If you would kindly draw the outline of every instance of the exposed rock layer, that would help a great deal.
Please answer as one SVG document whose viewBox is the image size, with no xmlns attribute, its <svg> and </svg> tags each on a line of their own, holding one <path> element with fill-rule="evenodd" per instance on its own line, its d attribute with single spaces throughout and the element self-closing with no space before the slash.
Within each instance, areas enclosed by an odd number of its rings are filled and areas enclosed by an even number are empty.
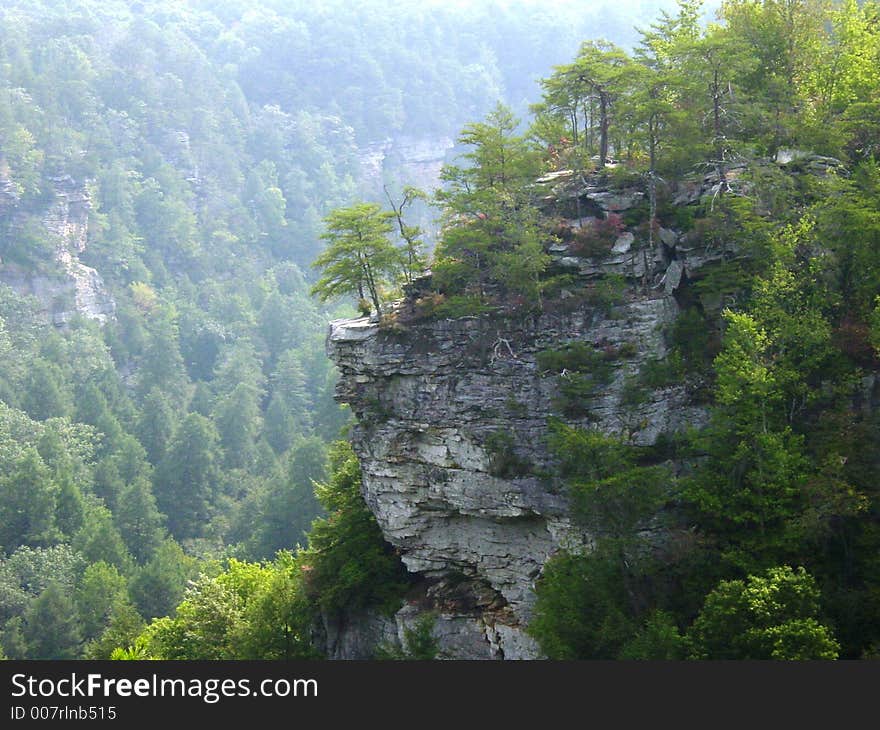
<svg viewBox="0 0 880 730">
<path fill-rule="evenodd" d="M 101 275 L 94 269 L 85 265 L 78 259 L 88 245 L 88 223 L 91 200 L 85 188 L 67 175 L 53 180 L 54 192 L 53 201 L 42 218 L 46 233 L 54 248 L 52 266 L 37 270 L 6 263 L 0 266 L 0 281 L 21 294 L 35 297 L 41 304 L 48 319 L 58 326 L 65 326 L 73 316 L 80 315 L 104 323 L 115 316 L 115 301 L 106 288 Z"/>
<path fill-rule="evenodd" d="M 541 372 L 538 354 L 574 342 L 587 343 L 602 360 L 606 377 L 583 403 L 578 416 L 565 419 L 622 436 L 636 445 L 654 445 L 662 435 L 705 424 L 707 413 L 686 381 L 650 390 L 635 399 L 627 396 L 646 362 L 666 356 L 667 335 L 684 302 L 696 303 L 713 316 L 726 304 L 723 298 L 692 287 L 714 264 L 735 261 L 739 252 L 674 230 L 619 227 L 603 255 L 587 257 L 577 249 L 577 231 L 598 221 L 624 221 L 619 212 L 646 205 L 644 190 L 608 187 L 602 177 L 585 178 L 563 170 L 537 181 L 544 186 L 543 203 L 571 235 L 549 247 L 553 273 L 569 273 L 575 281 L 538 315 L 497 314 L 448 320 L 411 318 L 415 288 L 397 310 L 402 327 L 383 327 L 367 318 L 332 322 L 327 351 L 341 372 L 336 398 L 351 405 L 357 420 L 352 442 L 362 466 L 364 495 L 387 540 L 399 550 L 405 564 L 426 586 L 420 598 L 409 602 L 393 619 L 360 618 L 364 626 L 330 627 L 327 654 L 337 658 L 367 657 L 370 641 L 362 632 L 399 642 L 419 610 L 435 610 L 442 656 L 462 658 L 533 658 L 539 650 L 524 631 L 534 607 L 534 585 L 547 559 L 561 548 L 589 547 L 592 538 L 571 521 L 563 487 L 554 476 L 554 459 L 547 442 L 549 417 L 560 412 L 560 389 L 569 373 Z M 728 169 L 687 181 L 670 192 L 680 205 L 710 204 L 719 195 L 749 189 L 740 169 Z M 617 297 L 596 296 L 603 284 L 623 282 Z M 504 447 L 501 456 L 515 469 L 499 469 L 499 443 Z"/>
</svg>

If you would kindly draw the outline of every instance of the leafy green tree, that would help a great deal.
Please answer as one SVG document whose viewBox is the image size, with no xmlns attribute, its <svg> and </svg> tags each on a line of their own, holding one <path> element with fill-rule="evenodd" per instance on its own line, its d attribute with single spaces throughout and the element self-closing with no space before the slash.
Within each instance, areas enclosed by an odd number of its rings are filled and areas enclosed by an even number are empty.
<svg viewBox="0 0 880 730">
<path fill-rule="evenodd" d="M 165 394 L 176 407 L 180 407 L 186 402 L 189 381 L 180 351 L 177 325 L 170 311 L 162 311 L 150 324 L 150 333 L 140 365 L 138 376 L 138 385 L 141 396 L 145 397 L 154 388 Z"/>
<path fill-rule="evenodd" d="M 113 606 L 121 601 L 128 601 L 127 589 L 128 585 L 126 578 L 120 574 L 116 567 L 102 561 L 98 561 L 90 564 L 86 569 L 77 587 L 74 599 L 78 615 L 81 633 L 85 640 L 94 639 L 102 633 L 107 626 Z"/>
<path fill-rule="evenodd" d="M 71 396 L 64 384 L 64 379 L 59 366 L 39 358 L 30 364 L 29 372 L 24 385 L 24 391 L 22 397 L 22 407 L 34 420 L 45 420 L 49 418 L 70 415 L 72 408 Z"/>
<path fill-rule="evenodd" d="M 240 657 L 283 660 L 316 658 L 317 654 L 310 641 L 312 621 L 312 613 L 302 587 L 302 575 L 299 562 L 288 552 L 280 552 L 276 558 L 271 572 L 245 610 L 244 615 L 244 631 L 240 632 L 238 640 Z"/>
<path fill-rule="evenodd" d="M 779 0 L 756 3 L 734 0 L 723 5 L 721 16 L 725 23 L 725 33 L 733 42 L 741 58 L 753 59 L 753 64 L 741 77 L 752 98 L 760 106 L 763 119 L 759 129 L 765 134 L 771 153 L 782 145 L 797 142 L 797 110 L 806 103 L 804 81 L 810 77 L 810 67 L 816 63 L 826 39 L 826 29 L 830 26 L 829 3 L 824 0 Z M 734 67 L 716 56 L 719 72 L 730 73 Z"/>
<path fill-rule="evenodd" d="M 185 598 L 177 607 L 174 618 L 166 617 L 153 621 L 133 643 L 139 656 L 158 659 L 211 659 L 215 660 L 316 658 L 308 638 L 312 617 L 299 585 L 301 579 L 299 564 L 289 553 L 281 553 L 274 564 L 247 563 L 231 559 L 222 572 L 215 576 L 201 575 L 187 590 Z"/>
<path fill-rule="evenodd" d="M 417 202 L 425 202 L 429 198 L 425 192 L 413 186 L 405 186 L 402 191 L 402 198 L 398 204 L 385 187 L 385 192 L 397 223 L 399 237 L 404 243 L 404 263 L 402 270 L 405 283 L 411 283 L 415 277 L 425 269 L 427 264 L 424 254 L 423 230 L 418 226 L 406 224 L 405 212 Z"/>
<path fill-rule="evenodd" d="M 197 414 L 190 414 L 184 420 L 176 433 L 162 462 L 155 471 L 154 491 L 159 509 L 165 515 L 169 531 L 175 538 L 194 537 L 202 534 L 208 521 L 212 498 L 217 488 L 217 458 L 219 437 L 213 424 L 207 419 Z"/>
<path fill-rule="evenodd" d="M 438 193 L 438 199 L 444 206 L 444 228 L 432 268 L 435 283 L 441 292 L 450 295 L 476 296 L 481 304 L 499 293 L 522 297 L 532 304 L 540 300 L 540 277 L 549 261 L 541 246 L 537 212 L 529 189 L 536 176 L 538 159 L 535 151 L 523 136 L 515 134 L 519 122 L 507 108 L 500 105 L 483 122 L 467 125 L 458 140 L 471 149 L 462 156 L 470 163 L 468 167 L 445 165 L 441 177 L 446 183 L 446 188 Z"/>
<path fill-rule="evenodd" d="M 162 459 L 173 434 L 176 421 L 173 408 L 167 397 L 157 388 L 153 388 L 145 397 L 136 428 L 136 433 L 140 442 L 146 450 L 147 456 L 151 464 L 158 465 Z"/>
<path fill-rule="evenodd" d="M 622 565 L 615 555 L 608 556 L 601 548 L 594 553 L 583 555 L 560 552 L 546 563 L 536 589 L 537 598 L 533 616 L 527 630 L 538 642 L 543 652 L 551 659 L 615 659 L 639 628 L 630 611 L 623 577 L 620 572 Z"/>
<path fill-rule="evenodd" d="M 53 660 L 76 659 L 80 654 L 82 637 L 78 626 L 76 608 L 70 597 L 58 584 L 51 583 L 35 600 L 24 613 L 22 617 L 21 634 L 26 654 L 16 658 Z"/>
<path fill-rule="evenodd" d="M 69 545 L 62 544 L 46 548 L 19 547 L 15 552 L 0 561 L 0 624 L 22 613 L 37 595 L 43 592 L 51 582 L 58 584 L 67 594 L 71 594 L 85 566 L 82 557 L 71 549 Z"/>
<path fill-rule="evenodd" d="M 648 616 L 642 628 L 622 647 L 619 658 L 626 660 L 676 660 L 684 658 L 686 650 L 684 638 L 680 633 L 673 615 L 661 610 L 656 610 Z"/>
<path fill-rule="evenodd" d="M 281 454 L 288 450 L 292 444 L 297 432 L 297 425 L 290 405 L 282 394 L 274 393 L 266 410 L 264 421 L 264 436 L 276 454 Z"/>
<path fill-rule="evenodd" d="M 763 575 L 750 575 L 744 580 L 722 581 L 707 597 L 704 607 L 688 632 L 687 637 L 694 658 L 711 659 L 773 659 L 780 660 L 837 659 L 839 646 L 830 629 L 819 621 L 820 592 L 813 579 L 802 567 L 795 570 L 788 566 L 769 568 Z"/>
<path fill-rule="evenodd" d="M 104 562 L 113 566 L 123 573 L 128 573 L 132 566 L 132 558 L 120 534 L 113 521 L 112 513 L 102 505 L 96 504 L 90 506 L 86 513 L 83 526 L 73 538 L 72 545 L 85 559 L 89 563 Z"/>
<path fill-rule="evenodd" d="M 270 558 L 280 550 L 293 548 L 299 544 L 305 545 L 308 530 L 313 521 L 322 511 L 315 494 L 315 484 L 326 478 L 326 445 L 318 437 L 309 437 L 299 442 L 291 451 L 287 474 L 274 480 L 269 485 L 260 502 L 257 520 L 250 542 L 250 554 L 256 558 Z"/>
<path fill-rule="evenodd" d="M 187 556 L 175 541 L 168 539 L 159 546 L 150 560 L 143 566 L 136 570 L 130 581 L 129 590 L 132 599 L 141 615 L 147 619 L 171 614 L 177 604 L 181 601 L 187 581 L 192 577 L 195 567 L 195 560 Z"/>
<path fill-rule="evenodd" d="M 367 508 L 360 493 L 360 465 L 349 444 L 339 441 L 330 451 L 330 476 L 328 482 L 317 487 L 317 495 L 329 517 L 315 520 L 309 535 L 309 547 L 300 556 L 304 579 L 304 588 L 311 604 L 333 615 L 369 606 L 391 611 L 398 607 L 406 584 L 406 571 L 400 560 L 385 541 L 373 515 Z"/>
<path fill-rule="evenodd" d="M 137 562 L 143 563 L 153 556 L 164 537 L 163 518 L 159 510 L 149 481 L 145 479 L 137 479 L 125 488 L 120 495 L 117 507 L 113 514 L 115 523 L 129 550 Z"/>
<path fill-rule="evenodd" d="M 325 301 L 347 294 L 357 294 L 360 301 L 369 301 L 377 313 L 381 315 L 383 292 L 385 287 L 394 283 L 402 263 L 401 253 L 390 240 L 393 213 L 383 211 L 377 204 L 359 203 L 352 206 L 335 210 L 324 219 L 326 230 L 321 237 L 329 243 L 327 249 L 314 260 L 313 267 L 321 270 L 321 276 L 312 289 L 312 293 Z"/>
<path fill-rule="evenodd" d="M 110 659 L 113 651 L 119 647 L 128 647 L 134 645 L 138 637 L 144 629 L 144 622 L 130 602 L 124 601 L 114 602 L 111 607 L 106 627 L 99 637 L 84 644 L 83 657 L 88 660 L 105 660 Z"/>
<path fill-rule="evenodd" d="M 245 468 L 253 461 L 255 442 L 260 424 L 260 412 L 257 391 L 244 383 L 240 383 L 231 394 L 218 403 L 215 409 L 214 417 L 224 455 L 224 463 L 227 468 Z"/>
<path fill-rule="evenodd" d="M 22 544 L 33 547 L 50 545 L 58 541 L 61 536 L 55 521 L 57 490 L 50 471 L 35 448 L 27 448 L 14 461 L 10 472 L 0 479 L 0 544 L 6 552 L 10 553 Z"/>
<path fill-rule="evenodd" d="M 604 168 L 609 157 L 611 126 L 614 105 L 618 97 L 625 92 L 630 83 L 633 70 L 631 59 L 622 49 L 605 41 L 587 41 L 582 46 L 573 64 L 562 71 L 572 82 L 584 90 L 580 95 L 586 97 L 596 104 L 596 113 L 590 115 L 592 124 L 596 126 L 598 138 L 598 168 Z"/>
</svg>

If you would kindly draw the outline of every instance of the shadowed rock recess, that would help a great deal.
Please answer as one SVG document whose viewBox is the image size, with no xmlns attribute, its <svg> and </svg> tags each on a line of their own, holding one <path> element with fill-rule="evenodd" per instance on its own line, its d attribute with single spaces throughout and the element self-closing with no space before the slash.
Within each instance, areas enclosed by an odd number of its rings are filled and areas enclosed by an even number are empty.
<svg viewBox="0 0 880 730">
<path fill-rule="evenodd" d="M 397 306 L 397 324 L 387 327 L 367 318 L 332 321 L 326 347 L 341 374 L 336 399 L 350 405 L 356 418 L 351 441 L 362 466 L 364 496 L 388 541 L 396 548 L 418 585 L 396 617 L 359 616 L 325 626 L 328 656 L 339 658 L 366 657 L 378 642 L 398 643 L 419 612 L 434 611 L 441 658 L 539 658 L 539 648 L 525 632 L 535 601 L 534 586 L 546 560 L 561 548 L 589 547 L 591 538 L 572 522 L 563 486 L 554 474 L 554 458 L 547 444 L 549 418 L 560 415 L 560 392 L 568 373 L 541 371 L 538 353 L 584 342 L 602 361 L 603 377 L 574 413 L 561 413 L 566 422 L 624 436 L 633 444 L 650 445 L 675 432 L 705 423 L 708 414 L 687 377 L 660 387 L 644 387 L 640 399 L 626 397 L 646 361 L 662 359 L 667 353 L 666 336 L 685 302 L 694 304 L 694 285 L 714 264 L 736 258 L 736 251 L 705 248 L 677 231 L 660 228 L 652 246 L 638 230 L 623 230 L 609 253 L 595 259 L 573 255 L 564 242 L 550 247 L 553 271 L 574 274 L 577 283 L 538 314 L 498 313 L 452 319 L 407 317 L 414 295 Z M 557 200 L 575 195 L 598 204 L 597 216 L 624 209 L 642 193 L 604 190 L 592 184 L 578 190 L 565 180 L 552 191 Z M 613 276 L 620 288 L 611 304 L 583 295 Z M 713 179 L 699 181 L 680 204 L 688 205 L 712 193 Z M 706 300 L 699 306 L 717 311 L 725 303 Z"/>
</svg>

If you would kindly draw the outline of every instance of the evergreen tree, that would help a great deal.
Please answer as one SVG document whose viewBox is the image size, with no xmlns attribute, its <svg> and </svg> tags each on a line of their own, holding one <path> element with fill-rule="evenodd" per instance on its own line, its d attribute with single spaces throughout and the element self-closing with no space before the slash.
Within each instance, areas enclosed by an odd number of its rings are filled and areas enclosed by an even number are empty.
<svg viewBox="0 0 880 730">
<path fill-rule="evenodd" d="M 82 638 L 78 624 L 76 608 L 70 597 L 58 584 L 52 583 L 34 601 L 22 616 L 21 636 L 24 646 L 25 654 L 17 658 L 52 660 L 76 659 L 80 656 Z"/>
<path fill-rule="evenodd" d="M 470 167 L 445 166 L 442 175 L 448 187 L 437 196 L 444 205 L 444 229 L 432 269 L 439 291 L 452 295 L 473 296 L 481 304 L 498 293 L 525 297 L 527 301 L 537 302 L 540 295 L 539 279 L 548 261 L 540 242 L 537 213 L 530 200 L 529 186 L 536 178 L 537 156 L 524 137 L 514 134 L 519 122 L 506 107 L 500 105 L 482 122 L 466 126 L 458 141 L 471 149 L 463 155 Z"/>
<path fill-rule="evenodd" d="M 154 477 L 154 491 L 159 509 L 166 516 L 168 529 L 175 538 L 195 537 L 202 535 L 209 520 L 211 500 L 217 488 L 217 451 L 219 438 L 213 425 L 208 419 L 196 414 L 190 414 L 184 420 L 176 433 L 162 462 L 156 470 Z"/>
<path fill-rule="evenodd" d="M 74 598 L 78 614 L 80 629 L 84 640 L 91 640 L 100 635 L 106 628 L 114 605 L 121 601 L 127 601 L 127 581 L 116 568 L 102 561 L 98 561 L 90 564 L 86 569 L 78 586 Z"/>
<path fill-rule="evenodd" d="M 178 544 L 170 539 L 165 541 L 159 546 L 151 559 L 143 566 L 135 571 L 129 586 L 130 595 L 140 614 L 147 619 L 171 614 L 182 598 L 187 581 L 193 576 L 195 560 L 186 556 Z"/>
<path fill-rule="evenodd" d="M 5 552 L 12 553 L 20 544 L 35 547 L 50 545 L 58 541 L 61 536 L 55 520 L 58 490 L 50 471 L 35 448 L 26 448 L 13 463 L 11 472 L 0 478 L 0 544 Z"/>
<path fill-rule="evenodd" d="M 30 366 L 22 397 L 22 407 L 34 420 L 45 420 L 49 418 L 68 416 L 72 411 L 72 404 L 70 394 L 64 386 L 64 378 L 57 365 L 46 361 L 38 357 Z"/>
<path fill-rule="evenodd" d="M 140 563 L 144 563 L 151 558 L 164 538 L 163 518 L 160 513 L 149 481 L 145 479 L 137 479 L 122 491 L 117 508 L 114 512 L 114 519 L 118 529 L 133 557 Z"/>
<path fill-rule="evenodd" d="M 383 212 L 378 204 L 360 203 L 349 207 L 336 209 L 325 218 L 326 231 L 321 237 L 329 243 L 327 249 L 314 260 L 313 267 L 321 269 L 321 276 L 312 289 L 313 294 L 325 301 L 347 294 L 357 294 L 360 302 L 368 302 L 378 314 L 382 314 L 382 301 L 385 287 L 394 283 L 402 264 L 401 252 L 390 242 L 393 213 Z"/>
<path fill-rule="evenodd" d="M 146 450 L 147 457 L 152 465 L 158 465 L 162 460 L 173 434 L 176 421 L 173 407 L 167 397 L 157 388 L 152 388 L 144 399 L 136 432 L 140 442 Z"/>
</svg>

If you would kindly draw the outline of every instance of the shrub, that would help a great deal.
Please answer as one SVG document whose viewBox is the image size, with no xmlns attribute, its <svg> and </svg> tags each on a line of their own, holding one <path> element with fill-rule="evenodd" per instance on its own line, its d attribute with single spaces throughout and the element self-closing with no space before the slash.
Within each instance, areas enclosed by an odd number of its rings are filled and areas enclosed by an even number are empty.
<svg viewBox="0 0 880 730">
<path fill-rule="evenodd" d="M 608 213 L 606 219 L 594 219 L 581 225 L 582 226 L 573 233 L 570 251 L 573 255 L 589 258 L 596 258 L 606 256 L 610 253 L 614 244 L 625 228 L 622 216 L 616 213 Z"/>
<path fill-rule="evenodd" d="M 602 356 L 591 344 L 580 341 L 573 341 L 558 349 L 548 349 L 537 353 L 536 360 L 539 370 L 543 372 L 561 373 L 565 371 L 574 372 L 590 372 L 602 368 Z"/>
<path fill-rule="evenodd" d="M 561 551 L 545 564 L 542 575 L 536 586 L 536 601 L 533 617 L 527 630 L 538 642 L 543 652 L 551 659 L 615 659 L 621 649 L 634 635 L 636 626 L 629 612 L 624 577 L 621 573 L 619 563 L 600 551 L 585 555 L 574 555 Z"/>
<path fill-rule="evenodd" d="M 648 358 L 642 365 L 639 372 L 639 377 L 642 385 L 649 389 L 661 388 L 678 383 L 685 376 L 685 368 L 680 353 L 673 351 L 665 358 Z"/>
<path fill-rule="evenodd" d="M 485 313 L 491 311 L 492 307 L 483 302 L 479 296 L 473 295 L 452 295 L 447 297 L 434 307 L 433 316 L 441 319 L 445 318 L 454 319 L 470 316 L 477 316 Z"/>
<path fill-rule="evenodd" d="M 378 647 L 375 658 L 382 660 L 436 660 L 440 642 L 434 634 L 436 619 L 434 613 L 426 613 L 419 616 L 412 626 L 404 629 L 403 647 L 398 647 L 385 642 Z"/>
<path fill-rule="evenodd" d="M 530 473 L 532 465 L 530 461 L 518 455 L 515 450 L 515 439 L 510 433 L 500 431 L 490 434 L 486 439 L 484 445 L 489 455 L 489 474 L 501 478 L 515 478 Z"/>
<path fill-rule="evenodd" d="M 604 277 L 597 282 L 588 293 L 587 298 L 589 303 L 605 311 L 606 315 L 609 314 L 614 306 L 623 302 L 626 283 L 623 276 L 616 274 L 611 274 Z"/>
<path fill-rule="evenodd" d="M 750 575 L 744 580 L 723 581 L 707 596 L 702 610 L 687 634 L 692 656 L 699 659 L 766 659 L 783 660 L 836 659 L 840 648 L 830 629 L 818 621 L 820 591 L 813 578 L 802 567 L 795 570 L 788 566 L 769 568 L 763 575 Z"/>
</svg>

